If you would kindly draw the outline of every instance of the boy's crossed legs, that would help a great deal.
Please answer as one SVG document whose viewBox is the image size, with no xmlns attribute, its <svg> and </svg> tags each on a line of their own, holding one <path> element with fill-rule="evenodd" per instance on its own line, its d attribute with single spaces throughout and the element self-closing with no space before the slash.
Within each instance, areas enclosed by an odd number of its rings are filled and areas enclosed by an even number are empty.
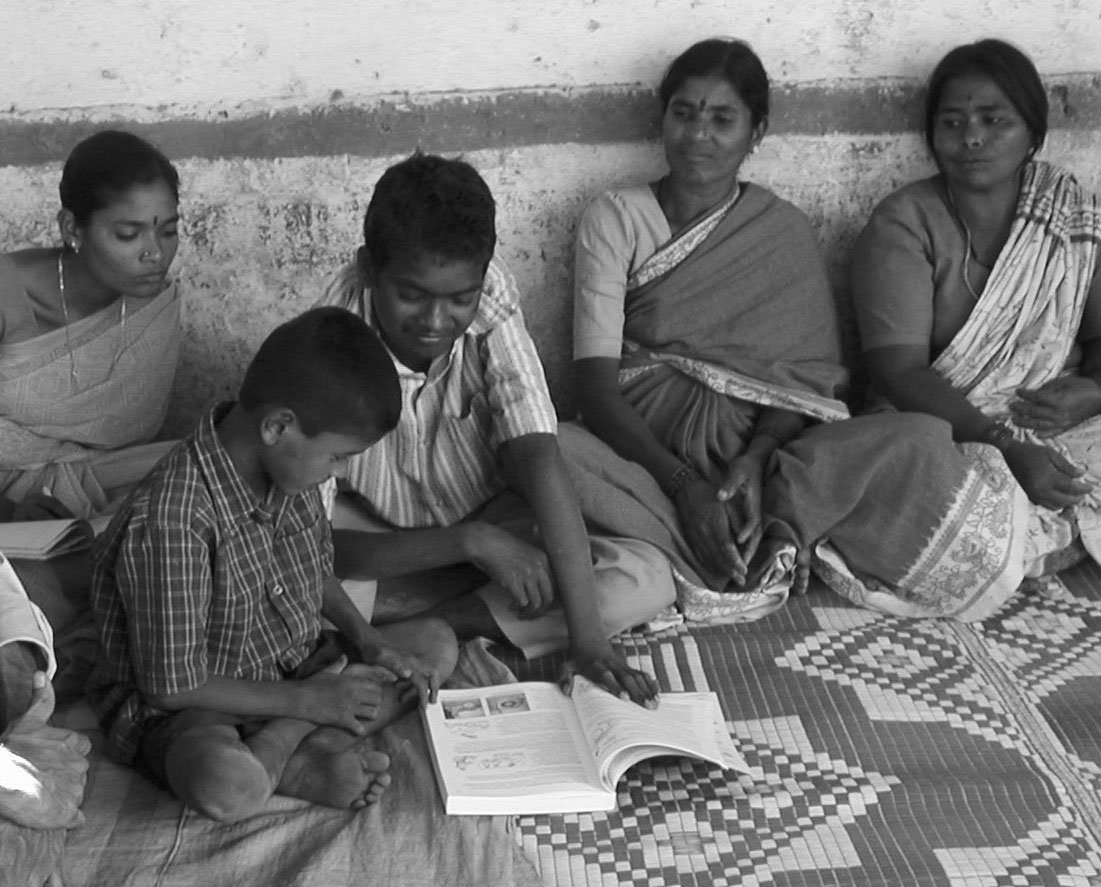
<svg viewBox="0 0 1101 887">
<path fill-rule="evenodd" d="M 391 781 L 388 755 L 376 749 L 374 734 L 417 705 L 416 687 L 378 674 L 376 666 L 357 663 L 346 664 L 337 643 L 322 641 L 320 658 L 314 653 L 289 680 L 308 680 L 321 672 L 356 674 L 377 680 L 380 697 L 376 712 L 359 736 L 347 729 L 283 717 L 261 720 L 202 709 L 188 709 L 175 713 L 145 734 L 140 754 L 144 764 L 154 777 L 170 788 L 183 803 L 216 820 L 231 823 L 257 813 L 274 793 L 340 808 L 359 808 L 378 801 Z M 444 679 L 455 669 L 455 653 L 451 630 L 438 620 L 420 618 L 377 628 L 386 643 L 420 657 Z"/>
</svg>

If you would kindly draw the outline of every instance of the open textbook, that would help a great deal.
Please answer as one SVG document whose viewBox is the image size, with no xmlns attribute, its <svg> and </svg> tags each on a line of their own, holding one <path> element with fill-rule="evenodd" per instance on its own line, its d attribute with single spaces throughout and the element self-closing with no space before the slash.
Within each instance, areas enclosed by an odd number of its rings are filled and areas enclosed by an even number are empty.
<svg viewBox="0 0 1101 887">
<path fill-rule="evenodd" d="M 663 693 L 656 711 L 616 698 L 578 675 L 571 696 L 565 695 L 556 684 L 537 682 L 507 684 L 485 688 L 440 691 L 438 702 L 421 709 L 445 808 L 448 814 L 529 814 L 610 810 L 616 807 L 616 783 L 630 767 L 645 759 L 673 755 L 701 758 L 724 768 L 753 772 L 732 745 L 715 693 Z"/>
<path fill-rule="evenodd" d="M 41 560 L 87 548 L 92 544 L 95 531 L 88 521 L 72 519 L 58 519 L 21 522 L 0 522 L 0 551 L 9 558 Z"/>
</svg>

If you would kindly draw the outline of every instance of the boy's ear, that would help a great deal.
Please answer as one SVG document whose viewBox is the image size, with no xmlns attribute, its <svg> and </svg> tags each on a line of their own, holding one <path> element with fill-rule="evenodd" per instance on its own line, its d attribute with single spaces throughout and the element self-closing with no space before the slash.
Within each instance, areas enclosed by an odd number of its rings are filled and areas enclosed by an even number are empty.
<svg viewBox="0 0 1101 887">
<path fill-rule="evenodd" d="M 288 432 L 298 430 L 299 424 L 296 415 L 293 410 L 285 407 L 275 407 L 263 413 L 260 420 L 259 431 L 261 439 L 265 445 L 276 446 L 283 440 Z"/>
</svg>

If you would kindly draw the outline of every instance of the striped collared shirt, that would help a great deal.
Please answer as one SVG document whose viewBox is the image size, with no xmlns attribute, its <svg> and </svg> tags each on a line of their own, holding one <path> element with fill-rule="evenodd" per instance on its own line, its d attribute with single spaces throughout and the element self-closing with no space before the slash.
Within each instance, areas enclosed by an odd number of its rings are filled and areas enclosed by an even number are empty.
<svg viewBox="0 0 1101 887">
<path fill-rule="evenodd" d="M 524 323 L 515 279 L 496 258 L 489 265 L 475 319 L 447 354 L 435 360 L 426 373 L 414 372 L 395 359 L 402 391 L 402 413 L 398 427 L 374 446 L 351 460 L 346 480 L 378 519 L 397 527 L 416 528 L 454 525 L 506 488 L 497 452 L 502 443 L 531 433 L 557 433 L 557 420 L 537 351 Z M 364 291 L 353 266 L 347 267 L 330 285 L 322 303 L 339 305 L 362 315 L 374 326 L 369 293 Z"/>
<path fill-rule="evenodd" d="M 332 574 L 332 537 L 316 488 L 289 497 L 274 488 L 266 501 L 260 501 L 242 478 L 218 438 L 215 424 L 229 409 L 225 403 L 203 418 L 196 432 L 160 463 L 127 501 L 96 545 L 91 600 L 100 642 L 99 660 L 88 684 L 88 695 L 108 734 L 112 756 L 123 762 L 132 761 L 140 743 L 143 722 L 160 711 L 145 701 L 148 695 L 184 692 L 201 686 L 213 675 L 254 680 L 278 680 L 307 656 L 319 634 L 323 581 Z"/>
</svg>

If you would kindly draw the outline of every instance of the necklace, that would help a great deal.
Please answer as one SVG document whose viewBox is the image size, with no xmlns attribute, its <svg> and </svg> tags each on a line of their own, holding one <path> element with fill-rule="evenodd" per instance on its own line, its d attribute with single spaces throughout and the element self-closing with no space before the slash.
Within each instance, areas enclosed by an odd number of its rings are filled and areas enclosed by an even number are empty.
<svg viewBox="0 0 1101 887">
<path fill-rule="evenodd" d="M 963 281 L 968 292 L 975 302 L 979 301 L 979 296 L 976 292 L 971 283 L 969 270 L 970 260 L 972 253 L 972 239 L 970 230 L 966 223 L 960 217 L 960 222 L 964 229 L 966 237 L 965 253 L 962 268 Z"/>
<path fill-rule="evenodd" d="M 977 303 L 980 297 L 972 285 L 970 279 L 970 261 L 973 254 L 973 244 L 971 230 L 960 213 L 951 190 L 946 184 L 945 189 L 948 196 L 948 200 L 953 212 L 965 235 L 965 252 L 962 267 L 962 277 L 967 291 L 973 300 Z"/>
<path fill-rule="evenodd" d="M 67 302 L 64 269 L 64 247 L 58 253 L 57 265 L 58 277 L 58 285 L 65 328 L 65 337 L 66 347 L 69 353 L 70 373 L 70 392 L 75 391 L 79 383 L 79 374 L 77 370 L 70 334 L 70 314 Z M 115 354 L 108 370 L 108 374 L 113 371 L 121 354 L 125 338 L 126 314 L 126 297 L 122 294 L 119 298 L 120 304 L 120 332 Z"/>
</svg>

